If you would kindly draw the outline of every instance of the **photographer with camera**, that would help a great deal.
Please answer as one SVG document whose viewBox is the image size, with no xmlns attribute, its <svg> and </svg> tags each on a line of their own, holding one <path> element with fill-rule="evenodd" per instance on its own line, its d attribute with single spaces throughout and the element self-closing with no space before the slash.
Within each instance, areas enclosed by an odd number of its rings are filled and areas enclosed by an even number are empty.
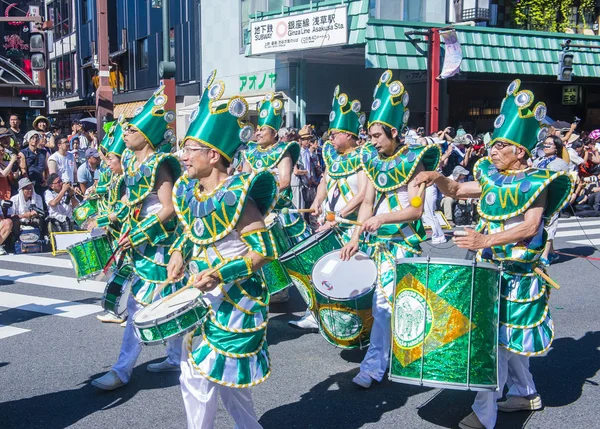
<svg viewBox="0 0 600 429">
<path fill-rule="evenodd" d="M 45 191 L 44 198 L 48 208 L 48 232 L 68 232 L 73 230 L 72 217 L 73 209 L 78 203 L 75 197 L 75 192 L 71 185 L 64 182 L 58 174 L 54 173 L 49 175 L 48 180 L 49 189 Z"/>
<path fill-rule="evenodd" d="M 45 215 L 42 198 L 34 190 L 34 184 L 30 179 L 26 178 L 19 179 L 18 193 L 11 198 L 12 206 L 13 232 L 16 237 L 20 237 L 24 232 L 36 234 L 38 239 L 28 240 L 20 240 L 26 242 L 37 241 L 42 234 L 43 226 L 43 222 Z"/>
</svg>

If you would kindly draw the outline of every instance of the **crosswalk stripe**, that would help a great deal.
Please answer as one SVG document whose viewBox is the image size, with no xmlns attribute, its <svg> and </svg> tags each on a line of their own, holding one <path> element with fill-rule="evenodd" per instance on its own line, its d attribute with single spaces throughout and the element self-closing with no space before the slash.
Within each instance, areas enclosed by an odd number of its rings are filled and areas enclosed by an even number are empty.
<svg viewBox="0 0 600 429">
<path fill-rule="evenodd" d="M 56 288 L 76 290 L 80 291 L 98 293 L 103 293 L 107 284 L 95 281 L 85 281 L 78 283 L 75 278 L 45 274 L 28 273 L 28 272 L 0 269 L 0 281 L 7 281 L 17 283 L 21 283 L 52 287 Z"/>
<path fill-rule="evenodd" d="M 88 304 L 80 304 L 75 302 L 18 294 L 4 292 L 0 292 L 0 307 L 31 311 L 46 314 L 75 319 L 92 314 L 103 311 L 102 307 L 98 305 Z"/>
<path fill-rule="evenodd" d="M 54 257 L 47 257 L 39 255 L 33 255 L 16 254 L 12 255 L 6 255 L 0 257 L 0 262 L 13 262 L 17 263 L 38 265 L 59 268 L 73 268 L 71 261 L 69 259 L 65 259 Z"/>
<path fill-rule="evenodd" d="M 597 239 L 589 239 L 579 240 L 567 241 L 567 243 L 575 244 L 579 244 L 589 246 L 596 246 L 600 245 L 600 238 L 595 238 Z"/>
<path fill-rule="evenodd" d="M 595 228 L 597 229 L 581 230 L 583 229 L 577 230 L 565 230 L 557 231 L 555 237 L 566 237 L 585 236 L 589 236 L 597 234 L 600 234 L 600 228 Z"/>
<path fill-rule="evenodd" d="M 0 339 L 8 338 L 9 337 L 27 332 L 31 332 L 30 331 L 29 329 L 25 329 L 9 326 L 4 325 L 0 325 Z"/>
<path fill-rule="evenodd" d="M 560 219 L 558 225 L 558 229 L 565 228 L 572 228 L 588 226 L 600 226 L 600 220 L 589 220 L 583 221 L 579 219 L 578 218 L 576 222 L 563 222 L 563 219 Z"/>
</svg>

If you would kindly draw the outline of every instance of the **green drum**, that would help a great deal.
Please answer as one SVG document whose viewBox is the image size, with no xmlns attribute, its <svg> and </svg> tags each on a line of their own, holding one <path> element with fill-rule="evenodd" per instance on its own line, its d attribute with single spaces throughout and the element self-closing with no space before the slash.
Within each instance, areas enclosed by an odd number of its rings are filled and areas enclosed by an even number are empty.
<svg viewBox="0 0 600 429">
<path fill-rule="evenodd" d="M 73 212 L 73 217 L 74 221 L 78 226 L 82 227 L 88 221 L 95 218 L 98 213 L 98 199 L 90 199 L 85 201 L 76 208 Z"/>
<path fill-rule="evenodd" d="M 129 280 L 133 271 L 131 265 L 125 265 L 116 271 L 115 271 L 108 282 L 104 292 L 101 305 L 108 312 L 118 316 L 122 315 L 127 309 L 127 301 L 130 293 L 131 283 Z"/>
<path fill-rule="evenodd" d="M 291 279 L 279 260 L 274 260 L 261 268 L 261 277 L 271 296 L 289 287 L 293 284 Z M 293 244 L 286 234 L 278 218 L 276 218 L 267 226 L 269 231 L 273 237 L 278 254 L 282 255 L 291 248 Z"/>
<path fill-rule="evenodd" d="M 198 289 L 190 288 L 157 301 L 151 304 L 138 312 L 133 319 L 134 326 L 137 332 L 138 336 L 144 344 L 149 345 L 164 344 L 169 339 L 182 336 L 193 330 L 202 323 L 208 314 L 208 309 L 201 297 L 201 293 Z"/>
<path fill-rule="evenodd" d="M 320 331 L 324 338 L 332 344 L 339 347 L 349 349 L 362 348 L 368 346 L 371 329 L 373 324 L 372 309 L 372 303 L 377 277 L 377 266 L 366 253 L 357 252 L 349 261 L 342 261 L 340 257 L 341 250 L 336 250 L 321 257 L 314 266 L 312 273 L 318 318 L 320 322 Z"/>
<path fill-rule="evenodd" d="M 95 276 L 100 273 L 108 262 L 112 254 L 111 244 L 109 238 L 105 235 L 92 237 L 67 247 L 67 251 L 71 258 L 78 280 L 85 280 Z"/>
<path fill-rule="evenodd" d="M 312 283 L 312 271 L 314 263 L 326 254 L 332 251 L 341 249 L 344 246 L 333 229 L 314 234 L 302 242 L 294 246 L 290 250 L 280 257 L 280 262 L 287 271 L 302 297 L 305 301 L 309 310 L 314 314 L 318 321 L 318 315 L 316 305 L 316 300 Z"/>
<path fill-rule="evenodd" d="M 471 261 L 437 258 L 406 258 L 397 261 L 395 290 L 393 297 L 392 322 L 392 352 L 390 370 L 390 380 L 398 382 L 441 388 L 493 391 L 497 389 L 498 323 L 500 271 L 494 264 Z"/>
</svg>

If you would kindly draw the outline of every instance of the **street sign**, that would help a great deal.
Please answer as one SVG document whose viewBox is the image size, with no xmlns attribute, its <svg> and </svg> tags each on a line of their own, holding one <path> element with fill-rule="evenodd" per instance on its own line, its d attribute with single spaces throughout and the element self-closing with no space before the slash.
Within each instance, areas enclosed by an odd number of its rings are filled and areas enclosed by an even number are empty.
<svg viewBox="0 0 600 429">
<path fill-rule="evenodd" d="M 579 85 L 566 85 L 562 87 L 562 105 L 577 105 L 579 100 Z"/>
</svg>

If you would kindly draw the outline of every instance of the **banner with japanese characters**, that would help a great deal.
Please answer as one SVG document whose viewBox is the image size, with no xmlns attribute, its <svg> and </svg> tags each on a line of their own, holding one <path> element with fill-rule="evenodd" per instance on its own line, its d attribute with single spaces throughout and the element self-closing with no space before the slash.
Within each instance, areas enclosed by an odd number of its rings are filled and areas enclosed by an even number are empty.
<svg viewBox="0 0 600 429">
<path fill-rule="evenodd" d="M 461 64 L 463 57 L 461 46 L 455 30 L 445 31 L 440 33 L 445 43 L 445 52 L 443 68 L 438 79 L 446 79 L 459 73 Z"/>
<path fill-rule="evenodd" d="M 347 7 L 339 7 L 320 11 L 260 21 L 251 22 L 251 54 L 256 55 L 316 48 L 346 44 L 348 39 L 347 18 Z"/>
</svg>

